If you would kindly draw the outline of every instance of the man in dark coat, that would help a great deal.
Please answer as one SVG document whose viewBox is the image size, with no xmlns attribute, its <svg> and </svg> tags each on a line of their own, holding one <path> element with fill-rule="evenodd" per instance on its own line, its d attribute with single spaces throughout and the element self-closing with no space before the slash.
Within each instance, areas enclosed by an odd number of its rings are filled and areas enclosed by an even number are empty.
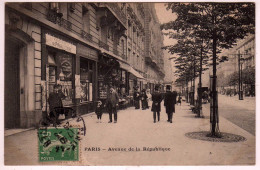
<svg viewBox="0 0 260 170">
<path fill-rule="evenodd" d="M 58 119 L 60 113 L 61 115 L 63 111 L 63 108 L 62 99 L 66 97 L 65 96 L 62 92 L 60 88 L 61 86 L 57 84 L 55 84 L 54 87 L 53 93 L 52 91 L 49 95 L 48 103 L 49 101 L 50 117 L 57 123 L 55 124 L 59 124 L 60 123 Z"/>
<path fill-rule="evenodd" d="M 154 123 L 156 123 L 156 114 L 157 112 L 158 121 L 160 121 L 160 116 L 161 106 L 162 96 L 160 92 L 159 91 L 159 86 L 155 86 L 155 90 L 153 94 L 152 92 L 152 107 L 151 112 L 152 110 L 153 114 Z"/>
<path fill-rule="evenodd" d="M 146 94 L 146 90 L 144 89 L 143 89 L 140 97 L 141 97 L 142 106 L 142 110 L 144 110 L 148 108 L 147 98 L 148 98 Z"/>
<path fill-rule="evenodd" d="M 117 123 L 117 108 L 119 100 L 119 98 L 118 94 L 115 90 L 115 89 L 111 87 L 110 89 L 110 93 L 108 94 L 106 104 L 108 109 L 109 115 L 109 122 L 107 123 L 112 123 L 112 113 L 114 113 L 114 123 Z"/>
<path fill-rule="evenodd" d="M 177 92 L 173 91 L 172 93 L 171 91 L 171 87 L 172 86 L 168 85 L 166 87 L 166 92 L 164 100 L 164 105 L 166 108 L 166 112 L 168 116 L 168 120 L 167 121 L 171 123 L 172 123 L 172 117 L 174 112 L 175 114 L 175 106 L 176 102 Z"/>
<path fill-rule="evenodd" d="M 134 101 L 135 109 L 140 109 L 140 93 L 138 91 L 138 87 L 135 87 L 134 89 L 134 93 L 133 97 Z"/>
</svg>

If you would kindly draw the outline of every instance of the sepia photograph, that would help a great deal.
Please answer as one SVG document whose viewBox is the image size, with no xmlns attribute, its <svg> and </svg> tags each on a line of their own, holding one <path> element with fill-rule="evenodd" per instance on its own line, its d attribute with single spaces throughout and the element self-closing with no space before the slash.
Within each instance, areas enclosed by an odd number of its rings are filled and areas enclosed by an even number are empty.
<svg viewBox="0 0 260 170">
<path fill-rule="evenodd" d="M 93 1 L 3 1 L 1 5 L 3 19 L 2 69 L 2 107 L 1 111 L 3 147 L 3 169 L 8 168 L 19 169 L 20 166 L 82 166 L 159 166 L 240 166 L 252 168 L 257 167 L 256 154 L 256 93 L 257 89 L 256 74 L 256 1 L 219 1 L 147 2 L 115 1 L 111 2 Z"/>
</svg>

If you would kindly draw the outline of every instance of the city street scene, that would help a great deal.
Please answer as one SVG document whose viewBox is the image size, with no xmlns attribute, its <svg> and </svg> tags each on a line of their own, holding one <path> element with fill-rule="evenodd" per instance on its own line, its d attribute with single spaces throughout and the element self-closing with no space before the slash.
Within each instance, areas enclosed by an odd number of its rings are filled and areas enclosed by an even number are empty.
<svg viewBox="0 0 260 170">
<path fill-rule="evenodd" d="M 37 165 L 74 166 L 177 166 L 212 166 L 217 165 L 256 166 L 256 144 L 255 47 L 255 3 L 251 2 L 230 3 L 192 2 L 167 2 L 163 3 L 141 2 L 9 2 L 5 4 L 4 79 L 4 166 Z"/>
</svg>

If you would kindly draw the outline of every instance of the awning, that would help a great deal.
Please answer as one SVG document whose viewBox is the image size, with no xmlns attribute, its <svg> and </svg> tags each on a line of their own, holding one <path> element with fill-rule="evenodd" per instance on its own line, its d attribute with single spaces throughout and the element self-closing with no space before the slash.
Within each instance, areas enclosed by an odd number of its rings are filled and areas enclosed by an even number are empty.
<svg viewBox="0 0 260 170">
<path fill-rule="evenodd" d="M 138 78 L 143 79 L 145 78 L 134 69 L 131 67 L 130 71 L 128 71 Z"/>
<path fill-rule="evenodd" d="M 136 77 L 142 79 L 144 79 L 144 77 L 133 68 L 129 65 L 120 61 L 119 62 L 120 66 L 123 70 L 124 69 L 132 74 Z"/>
<path fill-rule="evenodd" d="M 131 68 L 131 66 L 127 64 L 120 61 L 119 60 L 120 68 L 121 68 L 129 72 L 129 71 Z"/>
</svg>

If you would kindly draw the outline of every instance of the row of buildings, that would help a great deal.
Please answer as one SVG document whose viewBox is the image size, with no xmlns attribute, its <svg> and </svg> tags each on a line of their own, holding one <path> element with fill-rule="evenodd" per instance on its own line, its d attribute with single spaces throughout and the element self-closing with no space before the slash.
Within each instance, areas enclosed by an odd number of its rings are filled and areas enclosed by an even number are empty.
<svg viewBox="0 0 260 170">
<path fill-rule="evenodd" d="M 84 114 L 94 110 L 96 100 L 105 99 L 109 88 L 112 86 L 116 88 L 121 97 L 132 96 L 134 87 L 153 89 L 155 84 L 162 83 L 165 75 L 163 52 L 161 48 L 163 45 L 163 38 L 158 20 L 153 3 L 90 3 L 80 2 L 76 3 L 62 2 L 44 2 L 34 3 L 29 2 L 25 3 L 6 3 L 5 8 L 5 107 L 5 128 L 23 128 L 35 126 L 44 113 L 48 112 L 48 97 L 50 92 L 52 92 L 54 84 L 60 84 L 66 97 L 63 101 L 64 106 L 74 107 L 78 114 Z"/>
<path fill-rule="evenodd" d="M 239 91 L 239 83 L 240 83 L 241 83 L 241 90 L 242 90 L 244 94 L 248 95 L 250 93 L 251 96 L 254 96 L 255 90 L 255 85 L 253 80 L 251 84 L 246 84 L 246 82 L 241 78 L 239 82 L 238 78 L 239 76 L 239 70 L 241 74 L 240 77 L 242 78 L 243 70 L 250 68 L 255 68 L 255 34 L 251 34 L 240 40 L 230 49 L 223 50 L 218 56 L 220 58 L 225 56 L 227 60 L 223 62 L 219 62 L 217 66 L 217 83 L 218 91 L 222 93 L 223 95 L 227 91 L 225 90 L 230 89 L 236 93 L 240 92 Z M 203 72 L 202 77 L 202 85 L 203 87 L 207 87 L 210 89 L 211 85 L 210 78 L 212 74 L 212 67 L 209 68 L 209 69 Z M 235 81 L 233 86 L 228 85 L 231 78 L 231 76 L 233 77 L 236 82 Z M 197 86 L 199 82 L 199 78 L 195 78 L 195 85 Z M 189 90 L 192 91 L 192 88 L 189 84 Z M 246 76 L 254 76 L 252 75 L 243 75 Z M 255 79 L 254 77 L 251 78 Z"/>
<path fill-rule="evenodd" d="M 243 39 L 238 41 L 236 45 L 232 48 L 224 51 L 219 55 L 223 56 L 227 56 L 228 61 L 222 63 L 217 67 L 218 71 L 218 75 L 219 79 L 223 79 L 218 83 L 219 90 L 225 93 L 227 89 L 233 89 L 234 92 L 237 93 L 242 90 L 244 94 L 254 96 L 255 94 L 255 82 L 254 80 L 255 78 L 253 73 L 255 69 L 255 36 L 254 34 L 250 34 Z M 235 82 L 227 83 L 230 82 L 230 76 L 232 76 Z M 249 77 L 253 80 L 244 80 L 242 79 L 246 77 Z M 246 74 L 252 73 L 250 75 L 243 75 L 243 71 Z M 247 72 L 248 69 L 251 69 L 251 72 Z M 233 87 L 229 87 L 231 86 L 231 83 Z M 240 90 L 239 87 L 239 83 L 240 85 Z"/>
</svg>

